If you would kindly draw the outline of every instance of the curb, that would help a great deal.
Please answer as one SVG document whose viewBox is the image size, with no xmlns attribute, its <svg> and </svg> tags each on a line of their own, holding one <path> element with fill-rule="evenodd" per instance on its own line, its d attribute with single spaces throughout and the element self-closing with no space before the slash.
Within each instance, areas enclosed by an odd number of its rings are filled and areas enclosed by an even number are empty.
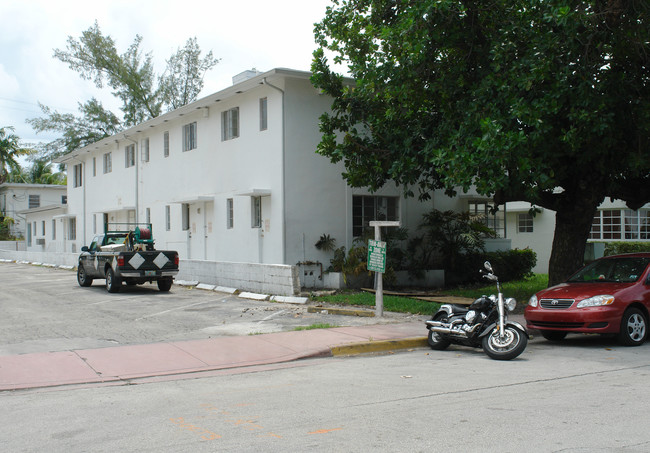
<svg viewBox="0 0 650 453">
<path fill-rule="evenodd" d="M 375 311 L 362 310 L 348 309 L 337 308 L 318 306 L 311 306 L 307 308 L 309 313 L 320 313 L 338 315 L 356 316 L 363 317 L 375 317 Z"/>
<path fill-rule="evenodd" d="M 332 347 L 330 349 L 332 356 L 345 356 L 354 355 L 377 352 L 382 352 L 403 349 L 419 348 L 428 346 L 427 339 L 426 337 L 414 337 L 412 338 L 406 338 L 398 340 L 385 340 L 356 343 Z"/>
</svg>

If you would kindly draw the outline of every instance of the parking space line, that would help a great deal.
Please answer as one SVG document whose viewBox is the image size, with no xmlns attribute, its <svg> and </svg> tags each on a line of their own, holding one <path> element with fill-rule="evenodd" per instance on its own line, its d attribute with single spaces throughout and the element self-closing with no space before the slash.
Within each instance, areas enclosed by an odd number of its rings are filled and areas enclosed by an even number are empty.
<svg viewBox="0 0 650 453">
<path fill-rule="evenodd" d="M 204 301 L 175 308 L 148 315 L 135 319 L 135 321 L 139 321 L 145 319 L 161 315 L 175 311 L 180 310 L 198 305 L 205 304 L 217 301 L 218 302 L 226 299 L 229 296 L 225 296 L 215 300 Z"/>
</svg>

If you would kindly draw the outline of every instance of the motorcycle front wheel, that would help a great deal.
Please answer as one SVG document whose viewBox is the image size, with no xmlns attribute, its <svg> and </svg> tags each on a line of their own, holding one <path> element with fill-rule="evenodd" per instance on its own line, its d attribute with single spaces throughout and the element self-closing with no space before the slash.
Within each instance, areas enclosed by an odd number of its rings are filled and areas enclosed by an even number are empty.
<svg viewBox="0 0 650 453">
<path fill-rule="evenodd" d="M 517 357 L 525 350 L 528 340 L 526 334 L 519 329 L 513 326 L 506 326 L 504 330 L 504 336 L 499 335 L 497 326 L 487 335 L 482 340 L 482 344 L 484 352 L 491 358 L 497 360 L 510 360 Z"/>
</svg>

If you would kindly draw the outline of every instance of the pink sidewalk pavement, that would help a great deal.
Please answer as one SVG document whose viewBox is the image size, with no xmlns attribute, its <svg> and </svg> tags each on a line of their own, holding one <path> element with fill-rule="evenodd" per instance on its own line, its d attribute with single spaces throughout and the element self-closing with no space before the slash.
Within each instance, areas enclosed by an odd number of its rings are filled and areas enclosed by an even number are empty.
<svg viewBox="0 0 650 453">
<path fill-rule="evenodd" d="M 220 337 L 211 339 L 56 352 L 33 353 L 0 357 L 0 391 L 15 390 L 76 384 L 113 383 L 157 376 L 167 376 L 287 362 L 305 358 L 333 355 L 333 350 L 342 347 L 350 353 L 368 352 L 367 347 L 384 342 L 384 350 L 405 348 L 412 344 L 423 345 L 427 330 L 422 322 L 403 323 L 297 331 L 250 336 Z"/>
</svg>

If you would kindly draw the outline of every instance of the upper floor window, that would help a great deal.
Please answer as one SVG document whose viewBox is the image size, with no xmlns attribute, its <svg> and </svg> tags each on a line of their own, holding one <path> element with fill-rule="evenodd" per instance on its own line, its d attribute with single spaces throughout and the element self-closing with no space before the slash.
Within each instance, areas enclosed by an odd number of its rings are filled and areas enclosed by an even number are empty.
<svg viewBox="0 0 650 453">
<path fill-rule="evenodd" d="M 260 126 L 260 131 L 262 131 L 267 130 L 268 126 L 267 109 L 267 99 L 266 97 L 259 99 Z"/>
<path fill-rule="evenodd" d="M 29 209 L 36 208 L 40 207 L 40 195 L 29 195 L 28 200 L 28 207 Z M 36 231 L 36 229 L 33 230 Z"/>
<path fill-rule="evenodd" d="M 398 207 L 399 201 L 399 197 L 371 196 L 353 196 L 353 236 L 358 237 L 362 236 L 364 229 L 369 228 L 369 221 L 395 221 L 399 220 L 399 212 Z"/>
<path fill-rule="evenodd" d="M 73 187 L 80 187 L 82 184 L 82 164 L 75 164 L 73 168 Z"/>
<path fill-rule="evenodd" d="M 163 145 L 164 157 L 169 157 L 169 132 L 167 131 L 164 132 L 163 141 Z"/>
<path fill-rule="evenodd" d="M 92 164 L 93 169 L 92 172 L 93 176 L 96 176 L 96 159 L 97 158 L 93 157 Z"/>
<path fill-rule="evenodd" d="M 222 141 L 228 140 L 239 137 L 239 107 L 236 107 L 223 112 L 222 113 Z"/>
<path fill-rule="evenodd" d="M 141 149 L 142 157 L 142 161 L 145 162 L 149 162 L 149 138 L 145 138 L 142 142 Z"/>
<path fill-rule="evenodd" d="M 125 147 L 125 166 L 126 168 L 131 167 L 135 165 L 135 146 L 136 145 L 132 144 Z"/>
<path fill-rule="evenodd" d="M 112 154 L 110 151 L 109 153 L 105 153 L 103 156 L 103 172 L 104 174 L 109 173 L 112 171 Z"/>
<path fill-rule="evenodd" d="M 188 151 L 197 148 L 197 122 L 192 122 L 194 123 L 187 124 L 183 126 L 183 151 Z"/>
</svg>

